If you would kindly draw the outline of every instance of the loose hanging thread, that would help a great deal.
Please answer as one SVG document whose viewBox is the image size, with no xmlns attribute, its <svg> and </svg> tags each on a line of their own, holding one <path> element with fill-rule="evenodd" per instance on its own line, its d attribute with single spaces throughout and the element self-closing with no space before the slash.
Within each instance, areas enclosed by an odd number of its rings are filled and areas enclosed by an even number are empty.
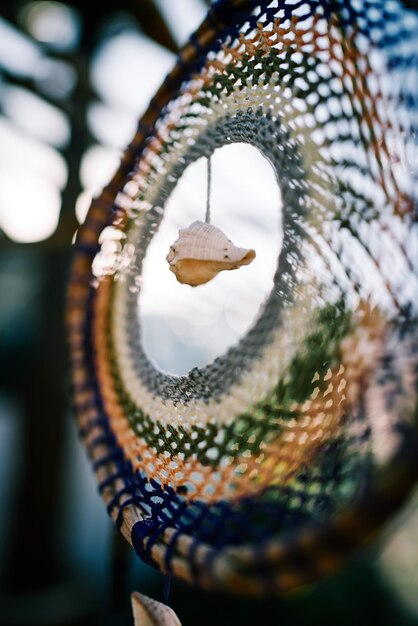
<svg viewBox="0 0 418 626">
<path fill-rule="evenodd" d="M 210 210 L 211 192 L 211 188 L 212 168 L 211 157 L 210 155 L 207 159 L 207 198 L 206 209 L 205 222 L 209 224 L 210 222 Z"/>
<path fill-rule="evenodd" d="M 163 597 L 163 601 L 165 605 L 169 606 L 170 599 L 171 583 L 171 575 L 169 574 L 165 574 L 164 578 Z"/>
</svg>

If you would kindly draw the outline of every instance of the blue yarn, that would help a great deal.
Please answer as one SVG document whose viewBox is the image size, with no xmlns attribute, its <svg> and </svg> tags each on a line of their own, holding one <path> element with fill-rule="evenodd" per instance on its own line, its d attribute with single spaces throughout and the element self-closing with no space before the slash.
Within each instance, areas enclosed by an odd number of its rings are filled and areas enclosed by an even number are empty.
<svg viewBox="0 0 418 626">
<path fill-rule="evenodd" d="M 137 555 L 145 562 L 149 564 L 154 564 L 150 554 L 151 547 L 157 538 L 161 533 L 161 524 L 155 519 L 149 518 L 147 519 L 138 521 L 133 526 L 131 532 L 131 541 Z M 144 546 L 144 542 L 147 537 L 149 537 L 146 549 Z M 151 540 L 154 536 L 154 541 Z"/>
<path fill-rule="evenodd" d="M 164 577 L 163 597 L 163 601 L 165 605 L 169 606 L 169 602 L 171 587 L 171 575 L 167 573 Z"/>
</svg>

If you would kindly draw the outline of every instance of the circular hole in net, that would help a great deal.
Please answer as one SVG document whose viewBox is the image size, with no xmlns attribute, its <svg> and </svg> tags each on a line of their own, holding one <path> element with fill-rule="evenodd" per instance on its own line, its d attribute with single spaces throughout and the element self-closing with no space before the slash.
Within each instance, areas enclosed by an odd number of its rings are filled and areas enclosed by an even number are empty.
<svg viewBox="0 0 418 626">
<path fill-rule="evenodd" d="M 237 270 L 221 272 L 210 282 L 195 288 L 178 283 L 166 260 L 170 245 L 177 239 L 179 229 L 186 228 L 196 220 L 205 221 L 207 194 L 207 159 L 201 157 L 185 170 L 167 202 L 162 222 L 148 249 L 144 260 L 139 312 L 144 348 L 148 356 L 161 370 L 180 375 L 209 363 L 239 341 L 253 324 L 262 305 L 271 291 L 282 241 L 282 206 L 280 189 L 272 167 L 257 149 L 247 144 L 238 143 L 218 148 L 212 156 L 212 169 L 210 201 L 210 223 L 223 231 L 236 246 L 256 250 L 256 258 L 252 263 Z"/>
</svg>

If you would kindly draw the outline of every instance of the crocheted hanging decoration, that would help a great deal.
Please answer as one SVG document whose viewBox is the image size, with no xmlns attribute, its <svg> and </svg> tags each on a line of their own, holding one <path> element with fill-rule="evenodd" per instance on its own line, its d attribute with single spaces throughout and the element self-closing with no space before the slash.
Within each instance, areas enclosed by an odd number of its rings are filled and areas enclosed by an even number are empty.
<svg viewBox="0 0 418 626">
<path fill-rule="evenodd" d="M 418 16 L 397 0 L 300 0 L 223 0 L 214 4 L 148 108 L 113 180 L 94 201 L 76 240 L 68 308 L 75 407 L 82 436 L 92 459 L 100 491 L 114 521 L 142 559 L 164 571 L 200 586 L 251 593 L 285 592 L 311 582 L 333 570 L 370 537 L 402 505 L 418 478 L 418 259 L 417 186 Z M 283 240 L 272 289 L 250 330 L 237 344 L 207 366 L 178 377 L 159 371 L 148 359 L 141 340 L 141 270 L 147 248 L 163 219 L 167 200 L 188 165 L 235 141 L 254 145 L 273 166 L 283 199 Z"/>
</svg>

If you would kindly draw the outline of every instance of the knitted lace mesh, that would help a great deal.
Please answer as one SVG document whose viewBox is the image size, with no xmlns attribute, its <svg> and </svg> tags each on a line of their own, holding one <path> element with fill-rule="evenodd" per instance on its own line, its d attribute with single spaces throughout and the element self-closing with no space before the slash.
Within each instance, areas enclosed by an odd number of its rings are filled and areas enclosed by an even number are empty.
<svg viewBox="0 0 418 626">
<path fill-rule="evenodd" d="M 286 591 L 330 571 L 401 505 L 416 477 L 418 255 L 416 149 L 418 78 L 418 17 L 396 0 L 315 2 L 223 0 L 215 4 L 203 26 L 194 35 L 140 123 L 138 133 L 126 153 L 117 175 L 92 206 L 76 243 L 68 311 L 76 409 L 82 434 L 92 457 L 99 485 L 111 515 L 142 558 L 166 571 L 202 585 L 250 591 Z M 142 348 L 140 316 L 142 263 L 149 244 L 163 220 L 167 200 L 188 165 L 228 143 L 245 142 L 257 148 L 272 164 L 283 199 L 283 244 L 277 262 L 273 288 L 247 335 L 211 364 L 179 377 L 157 370 Z"/>
</svg>

